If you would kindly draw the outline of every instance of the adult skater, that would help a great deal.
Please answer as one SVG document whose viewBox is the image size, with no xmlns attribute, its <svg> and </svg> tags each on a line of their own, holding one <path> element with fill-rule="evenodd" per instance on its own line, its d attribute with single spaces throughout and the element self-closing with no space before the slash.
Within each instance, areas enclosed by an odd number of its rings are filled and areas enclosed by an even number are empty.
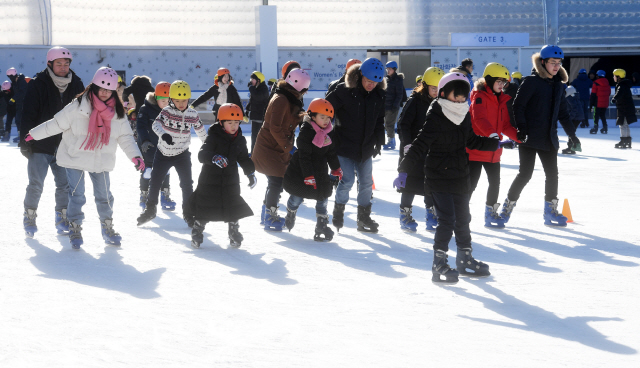
<svg viewBox="0 0 640 368">
<path fill-rule="evenodd" d="M 586 128 L 589 127 L 589 110 L 590 90 L 593 85 L 593 81 L 588 77 L 586 69 L 580 69 L 577 77 L 571 82 L 571 86 L 575 88 L 579 95 L 580 108 L 582 109 L 584 117 L 579 126 L 582 128 Z"/>
<path fill-rule="evenodd" d="M 401 105 L 406 98 L 406 93 L 404 87 L 404 74 L 397 72 L 398 66 L 397 61 L 391 61 L 386 64 L 386 74 L 385 79 L 387 87 L 385 97 L 385 129 L 387 137 L 387 144 L 383 145 L 383 150 L 395 150 L 396 145 L 395 134 L 396 121 L 397 121 Z"/>
<path fill-rule="evenodd" d="M 214 119 L 221 105 L 228 103 L 232 103 L 238 106 L 242 106 L 242 102 L 237 90 L 234 85 L 233 79 L 230 74 L 230 70 L 226 68 L 219 68 L 217 72 L 217 79 L 214 79 L 214 85 L 208 89 L 205 93 L 198 97 L 192 104 L 192 108 L 196 107 L 212 98 L 214 99 L 215 103 L 213 107 Z"/>
<path fill-rule="evenodd" d="M 246 107 L 246 115 L 251 122 L 251 148 L 250 152 L 252 153 L 254 148 L 258 133 L 262 126 L 269 97 L 269 90 L 265 82 L 265 75 L 258 71 L 255 71 L 250 75 L 249 90 L 250 97 L 249 102 Z"/>
</svg>

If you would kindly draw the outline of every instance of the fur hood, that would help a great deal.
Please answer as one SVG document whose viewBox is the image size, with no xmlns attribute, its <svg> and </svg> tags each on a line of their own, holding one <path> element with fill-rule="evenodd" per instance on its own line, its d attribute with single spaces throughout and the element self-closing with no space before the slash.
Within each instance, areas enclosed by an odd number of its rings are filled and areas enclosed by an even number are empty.
<svg viewBox="0 0 640 368">
<path fill-rule="evenodd" d="M 455 67 L 457 68 L 452 68 L 448 71 L 451 73 L 461 73 L 465 75 L 466 76 L 470 75 L 469 74 L 467 70 L 461 67 Z"/>
<path fill-rule="evenodd" d="M 157 100 L 155 98 L 155 93 L 153 92 L 148 92 L 145 98 L 147 104 L 148 103 L 151 105 L 158 105 L 157 102 Z"/>
<path fill-rule="evenodd" d="M 532 55 L 532 62 L 534 70 L 537 74 L 539 76 L 544 79 L 548 79 L 555 78 L 546 70 L 542 64 L 542 59 L 539 52 Z M 561 66 L 556 76 L 561 82 L 566 84 L 568 81 L 568 75 L 565 69 Z"/>
<path fill-rule="evenodd" d="M 357 87 L 360 74 L 360 68 L 361 64 L 354 64 L 347 70 L 345 78 L 345 86 L 350 89 Z M 383 78 L 382 82 L 379 82 L 375 89 L 386 90 L 387 86 L 386 78 Z"/>
<path fill-rule="evenodd" d="M 476 91 L 486 91 L 486 82 L 484 78 L 479 78 L 479 79 L 475 81 L 473 90 Z"/>
<path fill-rule="evenodd" d="M 404 77 L 406 76 L 402 73 L 397 73 L 397 72 L 393 75 L 399 77 L 402 79 L 406 78 Z M 390 76 L 386 75 L 385 74 L 385 79 L 391 78 Z"/>
</svg>

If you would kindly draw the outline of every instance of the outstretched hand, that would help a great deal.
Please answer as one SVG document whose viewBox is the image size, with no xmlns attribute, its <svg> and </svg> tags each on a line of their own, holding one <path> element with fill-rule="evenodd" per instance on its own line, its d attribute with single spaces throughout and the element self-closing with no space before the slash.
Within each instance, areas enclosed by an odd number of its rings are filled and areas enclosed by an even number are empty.
<svg viewBox="0 0 640 368">
<path fill-rule="evenodd" d="M 393 182 L 393 187 L 396 188 L 404 188 L 406 185 L 407 175 L 408 177 L 407 173 L 399 173 L 397 177 Z"/>
</svg>

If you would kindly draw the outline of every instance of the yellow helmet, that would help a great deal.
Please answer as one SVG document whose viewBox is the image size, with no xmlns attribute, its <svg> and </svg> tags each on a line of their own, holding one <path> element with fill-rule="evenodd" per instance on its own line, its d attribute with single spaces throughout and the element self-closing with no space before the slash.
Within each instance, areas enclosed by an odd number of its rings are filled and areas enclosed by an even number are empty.
<svg viewBox="0 0 640 368">
<path fill-rule="evenodd" d="M 191 90 L 189 85 L 187 82 L 180 80 L 175 80 L 171 85 L 169 93 L 169 97 L 173 99 L 187 99 L 191 98 Z"/>
<path fill-rule="evenodd" d="M 516 71 L 517 72 L 513 72 L 511 76 L 512 76 L 512 78 L 522 79 L 522 74 L 520 72 Z"/>
<path fill-rule="evenodd" d="M 438 86 L 438 84 L 440 80 L 445 74 L 445 72 L 441 69 L 437 67 L 429 67 L 424 73 L 422 77 L 422 82 L 428 85 L 434 86 Z"/>
<path fill-rule="evenodd" d="M 613 71 L 613 75 L 621 78 L 625 78 L 626 76 L 626 71 L 622 69 L 616 69 Z"/>
<path fill-rule="evenodd" d="M 118 76 L 118 83 L 122 83 L 123 81 L 122 77 L 119 75 Z"/>
<path fill-rule="evenodd" d="M 503 78 L 510 81 L 510 74 L 508 69 L 504 65 L 494 62 L 490 62 L 485 68 L 483 73 L 483 77 L 490 76 L 494 78 Z"/>
<path fill-rule="evenodd" d="M 422 75 L 418 75 L 416 78 L 415 82 L 416 80 L 416 84 L 417 83 L 421 82 L 423 80 L 423 76 Z"/>
<path fill-rule="evenodd" d="M 252 74 L 252 76 L 255 75 L 259 81 L 259 83 L 263 83 L 265 81 L 265 77 L 264 74 L 258 71 L 254 71 Z"/>
<path fill-rule="evenodd" d="M 278 81 L 274 78 L 270 78 L 268 82 L 274 84 Z"/>
</svg>

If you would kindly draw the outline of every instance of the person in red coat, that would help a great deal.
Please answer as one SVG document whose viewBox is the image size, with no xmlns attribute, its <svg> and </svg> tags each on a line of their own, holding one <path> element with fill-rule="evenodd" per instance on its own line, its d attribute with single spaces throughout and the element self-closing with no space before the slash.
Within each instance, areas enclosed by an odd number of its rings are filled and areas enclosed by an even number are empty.
<svg viewBox="0 0 640 368">
<path fill-rule="evenodd" d="M 592 108 L 595 107 L 594 126 L 590 131 L 591 134 L 597 134 L 598 128 L 598 123 L 599 117 L 602 121 L 602 129 L 599 131 L 603 134 L 607 134 L 608 128 L 605 114 L 609 104 L 609 98 L 611 94 L 611 87 L 606 77 L 605 79 L 606 73 L 602 70 L 598 70 L 596 74 L 598 78 L 593 83 L 591 93 L 590 104 Z"/>
<path fill-rule="evenodd" d="M 483 77 L 477 81 L 471 95 L 471 101 L 470 110 L 472 126 L 474 133 L 479 136 L 502 138 L 503 133 L 514 140 L 517 135 L 517 131 L 511 124 L 507 103 L 512 97 L 501 91 L 509 78 L 509 70 L 504 66 L 497 63 L 489 63 L 484 70 Z M 500 160 L 502 152 L 502 147 L 495 151 L 484 151 L 467 149 L 469 156 L 470 182 L 471 186 L 470 197 L 476 188 L 483 167 L 487 175 L 489 183 L 486 199 L 485 216 L 485 226 L 492 227 L 504 227 L 504 219 L 497 213 L 500 206 L 498 201 L 500 182 Z"/>
</svg>

